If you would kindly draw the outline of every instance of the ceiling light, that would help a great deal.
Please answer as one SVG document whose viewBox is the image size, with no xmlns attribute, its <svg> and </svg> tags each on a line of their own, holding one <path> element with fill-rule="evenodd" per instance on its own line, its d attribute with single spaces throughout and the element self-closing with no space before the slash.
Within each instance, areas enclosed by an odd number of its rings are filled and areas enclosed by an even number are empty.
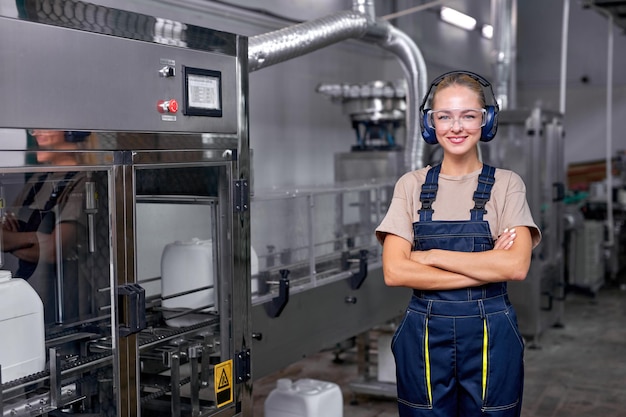
<svg viewBox="0 0 626 417">
<path fill-rule="evenodd" d="M 488 39 L 492 39 L 493 37 L 493 26 L 488 24 L 484 24 L 481 30 L 482 36 Z"/>
<path fill-rule="evenodd" d="M 470 31 L 475 29 L 477 23 L 476 19 L 475 19 L 470 16 L 448 7 L 442 7 L 440 11 L 440 18 L 446 22 Z"/>
</svg>

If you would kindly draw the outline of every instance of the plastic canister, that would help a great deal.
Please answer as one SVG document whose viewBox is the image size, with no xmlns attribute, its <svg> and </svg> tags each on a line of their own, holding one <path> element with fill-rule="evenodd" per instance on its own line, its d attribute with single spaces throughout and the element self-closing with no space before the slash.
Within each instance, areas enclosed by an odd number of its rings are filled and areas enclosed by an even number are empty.
<svg viewBox="0 0 626 417">
<path fill-rule="evenodd" d="M 278 379 L 276 388 L 270 392 L 264 404 L 264 417 L 343 417 L 343 397 L 340 389 L 337 384 L 330 382 L 306 378 L 297 380 L 293 383 L 289 378 Z"/>
<path fill-rule="evenodd" d="M 0 343 L 0 361 L 2 377 L 2 384 L 19 378 L 45 370 L 45 337 L 43 304 L 41 299 L 34 289 L 24 280 L 20 278 L 13 278 L 11 271 L 0 270 L 0 333 L 2 337 Z"/>
<path fill-rule="evenodd" d="M 202 311 L 216 310 L 216 291 L 214 287 L 213 252 L 212 240 L 202 240 L 194 238 L 189 241 L 177 241 L 167 244 L 163 251 L 161 259 L 161 292 L 163 299 L 162 306 L 167 309 L 193 309 L 211 305 Z M 177 327 L 182 324 L 178 319 L 166 320 L 167 325 Z"/>
</svg>

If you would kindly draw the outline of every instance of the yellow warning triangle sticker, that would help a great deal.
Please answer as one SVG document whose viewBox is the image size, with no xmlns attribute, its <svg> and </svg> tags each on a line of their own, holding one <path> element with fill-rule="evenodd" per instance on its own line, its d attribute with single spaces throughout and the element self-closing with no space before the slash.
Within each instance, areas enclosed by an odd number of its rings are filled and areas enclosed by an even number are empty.
<svg viewBox="0 0 626 417">
<path fill-rule="evenodd" d="M 220 377 L 217 389 L 222 389 L 230 386 L 229 379 L 228 381 L 228 376 L 225 369 L 223 367 Z"/>
<path fill-rule="evenodd" d="M 232 384 L 233 384 L 233 361 L 231 359 L 215 365 L 214 372 L 214 385 L 216 400 L 216 404 L 218 408 L 233 402 L 233 396 L 234 392 Z"/>
</svg>

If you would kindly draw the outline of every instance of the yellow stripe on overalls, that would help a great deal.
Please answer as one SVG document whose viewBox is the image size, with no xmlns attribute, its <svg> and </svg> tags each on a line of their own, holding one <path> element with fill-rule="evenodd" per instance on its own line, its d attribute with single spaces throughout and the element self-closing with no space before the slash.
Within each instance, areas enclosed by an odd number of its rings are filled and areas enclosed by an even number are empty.
<svg viewBox="0 0 626 417">
<path fill-rule="evenodd" d="M 482 370 L 482 396 L 483 402 L 485 399 L 487 381 L 488 361 L 488 336 L 486 320 L 483 320 L 483 348 L 482 357 L 483 361 Z"/>
<path fill-rule="evenodd" d="M 432 404 L 432 397 L 431 378 L 430 363 L 429 344 L 428 321 L 426 318 L 425 339 L 424 345 L 425 353 L 425 362 L 426 380 L 429 403 Z"/>
</svg>

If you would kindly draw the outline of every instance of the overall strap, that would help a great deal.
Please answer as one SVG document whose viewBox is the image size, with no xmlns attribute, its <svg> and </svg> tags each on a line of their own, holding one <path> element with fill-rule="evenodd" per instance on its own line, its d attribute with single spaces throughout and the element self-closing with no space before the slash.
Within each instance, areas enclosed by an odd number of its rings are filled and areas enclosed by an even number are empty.
<svg viewBox="0 0 626 417">
<path fill-rule="evenodd" d="M 35 182 L 31 188 L 28 194 L 22 203 L 22 207 L 27 207 L 31 205 L 34 201 L 36 196 L 39 192 L 43 186 L 46 177 L 50 174 L 46 173 L 40 174 Z"/>
<path fill-rule="evenodd" d="M 478 180 L 478 185 L 473 197 L 475 204 L 474 208 L 471 211 L 471 221 L 483 221 L 483 215 L 487 212 L 484 207 L 490 198 L 493 185 L 495 182 L 495 168 L 483 163 L 483 168 Z"/>
<path fill-rule="evenodd" d="M 67 187 L 71 184 L 71 180 L 78 172 L 72 171 L 65 174 L 64 178 L 57 184 L 54 185 L 51 193 L 43 208 L 30 211 L 30 215 L 23 231 L 34 231 L 38 230 L 44 233 L 50 233 L 54 227 L 56 220 L 56 215 L 52 210 L 57 204 L 59 198 Z M 34 201 L 37 193 L 39 193 L 49 173 L 44 173 L 39 176 L 36 183 L 31 189 L 27 197 L 22 204 L 22 209 L 27 209 Z"/>
<path fill-rule="evenodd" d="M 59 198 L 64 191 L 66 187 L 71 184 L 71 179 L 78 173 L 74 171 L 69 171 L 71 172 L 67 172 L 63 179 L 58 183 L 60 184 L 55 185 L 49 199 L 45 204 L 44 211 L 49 211 L 56 205 Z"/>
<path fill-rule="evenodd" d="M 433 215 L 432 203 L 435 201 L 438 188 L 438 179 L 441 168 L 441 163 L 432 167 L 428 170 L 424 184 L 422 186 L 420 196 L 421 208 L 418 212 L 420 216 L 419 222 L 432 221 L 432 213 Z"/>
</svg>

